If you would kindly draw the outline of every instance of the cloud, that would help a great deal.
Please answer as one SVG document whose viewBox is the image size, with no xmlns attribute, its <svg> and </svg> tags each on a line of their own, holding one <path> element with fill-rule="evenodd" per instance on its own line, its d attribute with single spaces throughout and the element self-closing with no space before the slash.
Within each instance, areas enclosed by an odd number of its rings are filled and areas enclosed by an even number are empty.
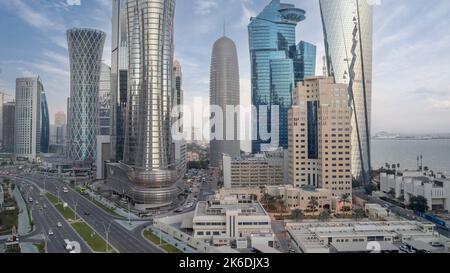
<svg viewBox="0 0 450 273">
<path fill-rule="evenodd" d="M 217 8 L 219 5 L 217 1 L 218 0 L 195 0 L 194 6 L 194 10 L 195 14 L 202 15 L 207 15 L 211 13 L 213 9 Z"/>
</svg>

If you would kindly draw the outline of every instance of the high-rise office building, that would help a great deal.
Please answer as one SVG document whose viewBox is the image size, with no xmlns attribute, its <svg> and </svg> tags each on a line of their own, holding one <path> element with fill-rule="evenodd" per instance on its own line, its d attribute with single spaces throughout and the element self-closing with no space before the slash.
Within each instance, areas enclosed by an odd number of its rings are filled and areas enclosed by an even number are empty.
<svg viewBox="0 0 450 273">
<path fill-rule="evenodd" d="M 368 183 L 371 167 L 371 125 L 372 81 L 373 35 L 373 6 L 368 1 L 356 0 L 320 0 L 320 8 L 322 17 L 327 61 L 328 75 L 333 77 L 335 82 L 348 84 L 348 89 L 350 96 L 350 101 L 353 111 L 352 130 L 352 173 L 355 178 Z"/>
<path fill-rule="evenodd" d="M 316 54 L 317 50 L 315 45 L 304 41 L 302 41 L 297 45 L 296 54 L 294 61 L 295 83 L 296 84 L 302 81 L 307 77 L 315 76 L 316 72 Z"/>
<path fill-rule="evenodd" d="M 175 60 L 173 70 L 173 100 L 173 107 L 179 106 L 183 108 L 184 100 L 184 96 L 182 87 L 183 79 L 182 69 L 181 65 L 179 61 Z M 187 170 L 187 143 L 183 136 L 183 140 L 174 140 L 174 150 L 173 154 L 175 163 L 179 172 L 179 176 L 184 176 Z M 183 116 L 182 110 L 181 113 L 176 117 L 174 122 L 178 120 L 182 122 Z M 181 125 L 178 129 L 180 134 L 184 134 L 184 128 L 181 123 Z"/>
<path fill-rule="evenodd" d="M 98 124 L 99 130 L 99 135 L 110 136 L 111 120 L 111 69 L 107 64 L 102 63 L 100 72 L 99 95 L 99 100 L 98 98 L 99 106 L 98 115 L 99 115 L 98 119 L 99 125 Z"/>
<path fill-rule="evenodd" d="M 50 139 L 50 121 L 48 107 L 46 96 L 44 91 L 41 93 L 40 102 L 40 139 L 40 152 L 43 153 L 48 153 L 49 151 Z"/>
<path fill-rule="evenodd" d="M 66 114 L 63 112 L 57 112 L 55 115 L 55 143 L 59 145 L 61 145 L 65 144 L 66 134 L 67 125 L 66 122 Z"/>
<path fill-rule="evenodd" d="M 212 111 L 211 118 L 215 120 L 215 124 L 211 129 L 210 152 L 210 166 L 217 168 L 222 167 L 223 155 L 226 154 L 232 157 L 240 157 L 240 142 L 238 133 L 238 129 L 240 125 L 237 115 L 232 112 L 233 117 L 229 116 L 227 106 L 235 107 L 240 105 L 239 67 L 236 47 L 234 42 L 226 36 L 224 36 L 215 42 L 212 52 L 210 75 L 210 106 L 219 106 L 223 114 L 222 118 Z"/>
<path fill-rule="evenodd" d="M 173 35 L 175 4 L 175 0 L 128 0 L 126 4 L 127 15 L 128 47 L 129 58 L 128 79 L 127 114 L 123 164 L 108 164 L 108 182 L 116 192 L 131 200 L 136 208 L 143 210 L 172 205 L 180 191 L 176 185 L 178 181 L 178 173 L 172 161 L 171 112 L 172 108 L 173 62 L 174 47 L 173 42 Z"/>
<path fill-rule="evenodd" d="M 292 93 L 295 85 L 293 60 L 296 54 L 296 28 L 297 24 L 305 19 L 305 11 L 294 7 L 294 5 L 281 3 L 280 0 L 272 0 L 257 17 L 251 18 L 251 22 L 248 26 L 251 62 L 252 84 L 252 103 L 257 109 L 257 114 L 253 118 L 253 123 L 257 125 L 258 136 L 253 136 L 255 140 L 252 144 L 252 149 L 254 153 L 279 147 L 288 148 L 287 130 L 288 132 L 287 119 L 288 111 L 292 105 Z M 267 141 L 263 141 L 260 134 L 265 133 L 266 131 L 279 136 L 277 140 Z M 279 110 L 278 114 L 272 110 L 274 106 L 278 106 Z M 277 122 L 277 124 L 272 124 L 272 115 Z M 259 106 L 266 107 L 264 110 Z"/>
<path fill-rule="evenodd" d="M 96 156 L 96 145 L 98 130 L 98 108 L 99 84 L 102 54 L 106 36 L 104 32 L 92 29 L 80 28 L 75 28 L 67 31 L 68 46 L 70 59 L 71 85 L 69 113 L 69 122 L 68 156 L 70 160 L 89 164 L 95 162 Z"/>
<path fill-rule="evenodd" d="M 123 160 L 125 135 L 126 113 L 128 98 L 128 40 L 127 17 L 127 0 L 113 0 L 112 34 L 112 48 L 111 71 L 111 155 L 111 161 L 118 162 Z"/>
<path fill-rule="evenodd" d="M 307 78 L 297 87 L 294 97 L 294 105 L 289 113 L 289 179 L 294 186 L 301 187 L 307 185 L 331 190 L 333 198 L 339 199 L 345 194 L 352 195 L 351 154 L 351 108 L 348 102 L 347 84 L 335 84 L 332 78 L 326 77 Z"/>
<path fill-rule="evenodd" d="M 15 102 L 9 102 L 3 104 L 3 112 L 2 119 L 3 133 L 2 131 L 3 139 L 3 151 L 7 153 L 14 153 L 15 141 L 15 106 L 16 106 Z"/>
<path fill-rule="evenodd" d="M 36 77 L 37 78 L 20 78 L 16 79 L 16 91 L 15 124 L 15 153 L 18 158 L 26 158 L 30 160 L 34 160 L 40 152 L 40 143 L 41 139 L 40 134 L 40 125 L 41 93 L 44 92 L 44 88 L 40 78 Z"/>
</svg>

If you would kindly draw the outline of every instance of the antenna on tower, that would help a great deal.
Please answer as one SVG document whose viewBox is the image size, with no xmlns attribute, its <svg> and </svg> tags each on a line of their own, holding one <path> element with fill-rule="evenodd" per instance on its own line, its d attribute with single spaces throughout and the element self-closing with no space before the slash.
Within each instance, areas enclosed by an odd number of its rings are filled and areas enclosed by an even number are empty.
<svg viewBox="0 0 450 273">
<path fill-rule="evenodd" d="M 226 36 L 226 19 L 224 19 L 223 28 L 223 36 Z"/>
</svg>

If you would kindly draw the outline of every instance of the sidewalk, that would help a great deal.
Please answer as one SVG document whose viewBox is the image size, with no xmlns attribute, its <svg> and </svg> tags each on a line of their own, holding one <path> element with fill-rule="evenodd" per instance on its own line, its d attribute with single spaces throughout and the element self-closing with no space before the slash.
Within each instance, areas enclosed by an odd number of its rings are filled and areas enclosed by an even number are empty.
<svg viewBox="0 0 450 273">
<path fill-rule="evenodd" d="M 172 237 L 168 235 L 163 232 L 162 231 L 160 236 L 160 230 L 154 227 L 150 227 L 150 229 L 155 235 L 156 236 L 161 237 L 162 240 L 172 245 L 184 253 L 198 253 L 198 252 L 190 247 L 186 244 L 177 240 Z M 177 244 L 177 246 L 174 245 Z"/>
</svg>

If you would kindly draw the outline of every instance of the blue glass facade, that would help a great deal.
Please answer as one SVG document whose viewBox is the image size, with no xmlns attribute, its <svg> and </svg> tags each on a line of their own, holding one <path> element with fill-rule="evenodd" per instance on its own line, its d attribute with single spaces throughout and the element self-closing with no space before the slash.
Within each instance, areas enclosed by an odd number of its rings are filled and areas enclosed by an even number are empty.
<svg viewBox="0 0 450 273">
<path fill-rule="evenodd" d="M 40 100 L 40 152 L 43 153 L 48 153 L 49 151 L 50 135 L 50 122 L 49 117 L 48 106 L 45 93 L 41 93 Z"/>
<path fill-rule="evenodd" d="M 257 109 L 257 116 L 253 117 L 254 119 L 253 123 L 257 125 L 257 132 L 260 132 L 260 127 L 265 125 L 260 122 L 267 123 L 267 128 L 270 132 L 272 127 L 279 127 L 279 143 L 274 143 L 285 149 L 288 149 L 288 126 L 287 115 L 288 111 L 292 105 L 292 94 L 294 86 L 294 64 L 292 55 L 292 51 L 295 47 L 296 38 L 295 31 L 297 24 L 305 19 L 305 11 L 294 7 L 294 5 L 280 3 L 280 0 L 272 0 L 257 17 L 251 18 L 251 22 L 248 27 L 249 35 L 249 42 L 252 72 L 252 103 Z M 279 106 L 279 126 L 272 126 L 270 117 L 272 104 Z M 270 143 L 261 140 L 259 135 L 252 144 L 252 149 L 255 154 L 265 149 L 264 144 Z M 269 117 L 264 114 L 259 112 L 259 106 L 268 106 Z"/>
<path fill-rule="evenodd" d="M 295 82 L 296 84 L 301 81 L 303 81 L 306 77 L 310 77 L 315 76 L 316 68 L 316 58 L 317 50 L 316 46 L 312 44 L 307 42 L 301 41 L 297 46 L 295 52 L 294 66 L 295 76 Z"/>
</svg>

